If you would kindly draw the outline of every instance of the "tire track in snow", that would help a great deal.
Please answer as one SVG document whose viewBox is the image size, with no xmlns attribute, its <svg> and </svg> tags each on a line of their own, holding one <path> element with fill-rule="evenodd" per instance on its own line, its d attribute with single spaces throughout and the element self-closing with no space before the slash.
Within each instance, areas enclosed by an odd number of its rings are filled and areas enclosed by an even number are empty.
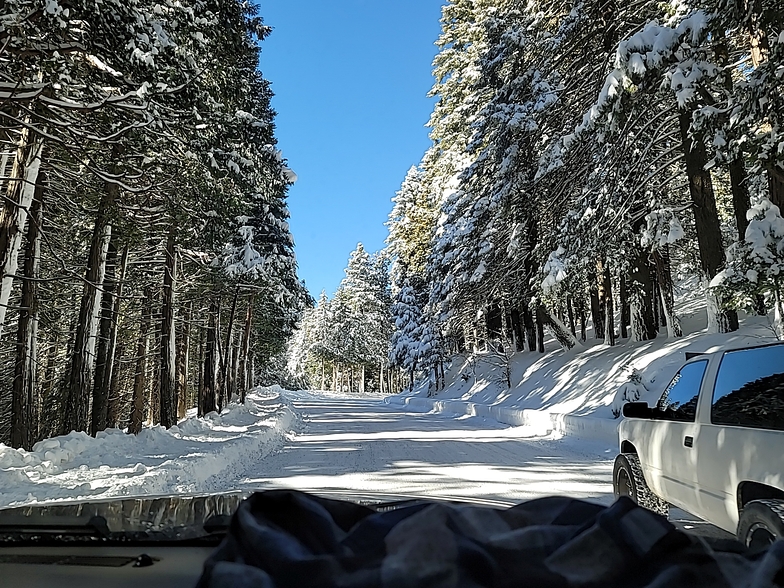
<svg viewBox="0 0 784 588">
<path fill-rule="evenodd" d="M 577 441 L 537 435 L 537 431 L 529 427 L 511 427 L 483 419 L 407 412 L 373 398 L 349 398 L 333 394 L 299 393 L 291 399 L 303 417 L 304 427 L 278 451 L 259 461 L 235 487 L 247 489 L 289 488 L 355 497 L 377 497 L 383 500 L 393 496 L 412 496 L 493 500 L 509 503 L 555 494 L 563 494 L 609 504 L 612 500 L 611 474 L 614 455 L 610 449 Z"/>
</svg>

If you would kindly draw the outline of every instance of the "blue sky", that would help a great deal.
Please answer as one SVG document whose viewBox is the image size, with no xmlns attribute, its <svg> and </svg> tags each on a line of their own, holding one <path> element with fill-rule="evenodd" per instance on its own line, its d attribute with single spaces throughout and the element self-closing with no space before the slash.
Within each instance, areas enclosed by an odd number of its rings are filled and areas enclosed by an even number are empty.
<svg viewBox="0 0 784 588">
<path fill-rule="evenodd" d="M 290 191 L 289 204 L 300 275 L 316 298 L 323 288 L 331 296 L 339 285 L 350 252 L 361 242 L 371 251 L 382 249 L 387 232 L 384 224 L 391 209 L 391 200 L 410 166 L 417 164 L 429 144 L 426 125 L 434 102 L 425 96 L 432 86 L 431 64 L 437 50 L 434 44 L 440 31 L 439 21 L 443 0 L 257 0 L 266 24 L 274 28 L 272 35 L 262 44 L 261 71 L 272 82 L 279 145 L 299 179 Z"/>
</svg>

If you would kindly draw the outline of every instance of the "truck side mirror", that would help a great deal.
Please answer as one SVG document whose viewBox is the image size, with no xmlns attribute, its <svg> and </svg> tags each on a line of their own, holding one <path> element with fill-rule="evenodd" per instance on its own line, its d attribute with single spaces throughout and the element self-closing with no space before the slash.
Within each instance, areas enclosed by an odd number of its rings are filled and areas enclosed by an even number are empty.
<svg viewBox="0 0 784 588">
<path fill-rule="evenodd" d="M 623 416 L 629 418 L 652 418 L 652 411 L 646 402 L 631 402 L 623 405 L 622 412 Z"/>
</svg>

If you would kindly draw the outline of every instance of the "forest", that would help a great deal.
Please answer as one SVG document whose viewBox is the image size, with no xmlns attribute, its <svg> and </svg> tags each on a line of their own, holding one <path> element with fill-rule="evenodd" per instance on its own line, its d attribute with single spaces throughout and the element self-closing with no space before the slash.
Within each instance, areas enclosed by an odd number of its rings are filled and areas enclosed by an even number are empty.
<svg viewBox="0 0 784 588">
<path fill-rule="evenodd" d="M 784 200 L 784 9 L 778 0 L 634 0 L 628 4 L 609 0 L 531 0 L 452 0 L 443 7 L 438 52 L 433 64 L 435 105 L 429 124 L 432 145 L 408 173 L 393 201 L 386 249 L 377 255 L 386 260 L 389 278 L 389 311 L 375 320 L 392 324 L 390 344 L 369 362 L 339 346 L 308 325 L 341 323 L 330 314 L 331 302 L 323 297 L 315 309 L 306 311 L 306 330 L 296 341 L 291 356 L 310 386 L 346 387 L 339 366 L 384 366 L 396 373 L 395 386 L 412 386 L 418 377 L 428 377 L 435 390 L 443 385 L 444 361 L 455 352 L 544 352 L 548 334 L 568 351 L 592 336 L 611 346 L 620 338 L 636 342 L 683 335 L 673 288 L 689 277 L 705 292 L 708 333 L 731 333 L 739 328 L 739 312 L 768 317 L 772 331 L 784 339 L 784 220 L 780 214 Z M 359 319 L 348 337 L 365 338 Z"/>
<path fill-rule="evenodd" d="M 243 395 L 271 367 L 310 298 L 297 276 L 285 196 L 295 177 L 276 145 L 270 86 L 259 70 L 260 42 L 270 33 L 252 4 L 238 0 L 208 0 L 194 3 L 169 0 L 5 0 L 0 8 L 0 244 L 0 442 L 29 450 L 37 440 L 76 430 L 94 435 L 111 426 L 138 432 L 145 422 L 170 427 L 193 406 L 202 416 Z"/>
<path fill-rule="evenodd" d="M 259 70 L 260 45 L 270 31 L 252 4 L 239 0 L 101 0 L 5 0 L 0 15 L 0 442 L 29 449 L 38 440 L 75 430 L 93 434 L 114 427 L 137 433 L 146 423 L 171 427 L 192 407 L 201 415 L 223 408 L 256 384 L 276 383 L 317 389 L 394 393 L 425 379 L 433 390 L 444 386 L 446 363 L 454 353 L 544 353 L 548 344 L 575 350 L 590 336 L 607 345 L 683 335 L 674 291 L 689 278 L 705 294 L 708 333 L 732 333 L 747 314 L 768 317 L 772 331 L 784 339 L 784 221 L 780 212 L 784 201 L 784 13 L 779 0 L 583 0 L 452 0 L 444 4 L 433 69 L 431 146 L 408 172 L 393 199 L 385 249 L 375 253 L 356 247 L 337 293 L 314 301 L 298 278 L 286 198 L 296 176 L 277 147 L 270 85 Z"/>
</svg>

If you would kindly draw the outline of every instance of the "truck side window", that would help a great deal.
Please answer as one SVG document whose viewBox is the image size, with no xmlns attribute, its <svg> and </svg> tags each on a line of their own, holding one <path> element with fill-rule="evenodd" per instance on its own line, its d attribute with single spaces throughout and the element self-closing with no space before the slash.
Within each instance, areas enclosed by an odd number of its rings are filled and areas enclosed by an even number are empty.
<svg viewBox="0 0 784 588">
<path fill-rule="evenodd" d="M 676 375 L 664 391 L 657 405 L 657 409 L 664 411 L 664 418 L 679 421 L 693 422 L 696 417 L 696 407 L 703 378 L 707 368 L 708 361 L 704 360 L 685 365 Z"/>
<path fill-rule="evenodd" d="M 712 423 L 722 425 L 730 425 L 765 429 L 784 430 L 784 345 L 772 345 L 772 346 L 725 352 L 721 362 L 714 390 L 711 414 Z"/>
</svg>

